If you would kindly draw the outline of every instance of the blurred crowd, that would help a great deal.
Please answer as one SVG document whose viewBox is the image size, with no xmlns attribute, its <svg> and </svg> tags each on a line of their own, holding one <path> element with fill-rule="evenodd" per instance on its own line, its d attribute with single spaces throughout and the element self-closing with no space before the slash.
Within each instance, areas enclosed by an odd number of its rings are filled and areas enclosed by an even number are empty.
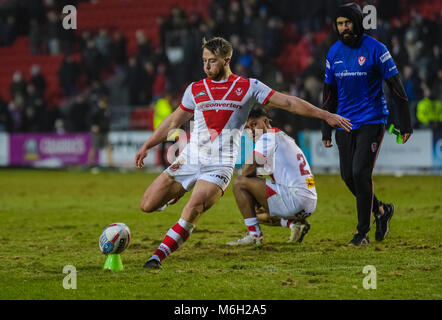
<svg viewBox="0 0 442 320">
<path fill-rule="evenodd" d="M 290 0 L 212 0 L 208 9 L 210 18 L 204 19 L 200 14 L 174 6 L 167 17 L 158 17 L 160 44 L 154 47 L 142 30 L 136 31 L 137 49 L 135 54 L 128 54 L 126 37 L 121 30 L 107 29 L 77 33 L 61 29 L 60 5 L 75 4 L 81 1 L 31 0 L 0 0 L 0 46 L 9 46 L 20 33 L 29 36 L 31 54 L 65 55 L 57 74 L 63 97 L 72 101 L 70 109 L 63 115 L 55 109 L 45 122 L 44 101 L 45 80 L 37 65 L 32 67 L 32 78 L 26 81 L 20 71 L 15 74 L 10 88 L 12 101 L 0 101 L 0 130 L 15 131 L 48 131 L 51 123 L 60 118 L 64 120 L 64 129 L 70 131 L 88 131 L 87 115 L 96 108 L 100 99 L 109 100 L 110 93 L 103 81 L 106 74 L 120 75 L 121 83 L 114 90 L 120 91 L 118 103 L 133 106 L 152 106 L 161 98 L 170 93 L 178 100 L 188 83 L 204 78 L 201 60 L 201 43 L 203 37 L 223 36 L 234 44 L 232 71 L 240 76 L 257 78 L 273 88 L 303 98 L 318 106 L 322 105 L 322 88 L 326 53 L 337 38 L 332 25 L 334 13 L 338 5 L 349 1 L 329 0 L 294 1 Z M 442 112 L 442 69 L 440 48 L 442 41 L 441 8 L 435 10 L 433 19 L 425 19 L 414 10 L 407 10 L 411 17 L 402 23 L 401 0 L 369 1 L 377 7 L 377 29 L 367 32 L 387 45 L 398 67 L 409 99 L 414 127 L 440 127 Z M 294 136 L 298 130 L 319 129 L 319 121 L 301 118 L 282 111 L 272 111 L 273 123 Z M 391 122 L 396 122 L 394 106 L 390 101 Z M 17 5 L 8 7 L 12 2 Z"/>
</svg>

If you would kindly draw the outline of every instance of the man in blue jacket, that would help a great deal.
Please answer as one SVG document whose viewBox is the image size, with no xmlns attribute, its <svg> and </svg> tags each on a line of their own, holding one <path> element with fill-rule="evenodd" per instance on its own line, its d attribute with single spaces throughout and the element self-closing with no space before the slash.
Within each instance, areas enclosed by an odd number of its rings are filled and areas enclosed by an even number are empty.
<svg viewBox="0 0 442 320">
<path fill-rule="evenodd" d="M 339 151 L 341 177 L 356 198 L 358 215 L 357 232 L 349 244 L 358 246 L 369 243 L 368 233 L 370 229 L 372 211 L 375 215 L 376 227 L 375 239 L 381 242 L 388 234 L 390 220 L 394 212 L 394 204 L 386 204 L 379 201 L 373 190 L 372 173 L 377 155 L 384 135 L 388 114 L 388 109 L 382 85 L 384 79 L 387 83 L 399 112 L 400 131 L 404 144 L 410 138 L 412 131 L 407 97 L 398 74 L 398 70 L 386 46 L 373 38 L 364 33 L 362 11 L 356 3 L 348 3 L 338 8 L 334 22 L 339 39 L 330 49 L 327 56 L 326 64 L 323 107 L 330 112 L 336 113 L 351 120 L 354 129 L 348 133 L 342 130 L 337 130 L 335 136 Z M 331 127 L 324 122 L 322 126 L 323 143 L 326 148 L 331 147 Z"/>
</svg>

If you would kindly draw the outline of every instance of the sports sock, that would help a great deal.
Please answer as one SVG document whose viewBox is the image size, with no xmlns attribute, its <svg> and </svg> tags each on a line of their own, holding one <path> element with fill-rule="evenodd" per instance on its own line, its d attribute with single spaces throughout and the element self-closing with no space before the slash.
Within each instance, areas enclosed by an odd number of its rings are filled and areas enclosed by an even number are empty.
<svg viewBox="0 0 442 320">
<path fill-rule="evenodd" d="M 173 252 L 177 250 L 189 237 L 195 226 L 181 218 L 168 232 L 164 238 L 162 242 L 149 260 L 155 259 L 161 261 L 163 260 Z"/>
<path fill-rule="evenodd" d="M 280 222 L 282 227 L 290 228 L 293 224 L 294 226 L 294 220 L 289 220 L 283 219 L 281 218 Z"/>
<path fill-rule="evenodd" d="M 255 237 L 261 237 L 262 235 L 257 216 L 253 218 L 250 218 L 244 219 L 245 223 L 246 227 L 247 226 L 249 233 Z"/>
</svg>

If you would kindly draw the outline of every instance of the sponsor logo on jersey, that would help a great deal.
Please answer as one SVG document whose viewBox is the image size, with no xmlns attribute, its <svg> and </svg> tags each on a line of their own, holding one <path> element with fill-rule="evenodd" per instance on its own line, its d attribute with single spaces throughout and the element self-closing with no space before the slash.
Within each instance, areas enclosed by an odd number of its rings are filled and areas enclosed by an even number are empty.
<svg viewBox="0 0 442 320">
<path fill-rule="evenodd" d="M 358 58 L 358 62 L 360 66 L 363 66 L 366 60 L 367 59 L 363 56 L 361 56 Z"/>
<path fill-rule="evenodd" d="M 339 61 L 335 61 L 334 64 L 341 64 L 344 62 L 341 60 L 337 60 Z"/>
<path fill-rule="evenodd" d="M 200 91 L 195 97 L 196 98 L 202 96 L 207 95 L 206 91 L 202 90 L 204 91 Z"/>
<path fill-rule="evenodd" d="M 388 60 L 392 58 L 390 52 L 389 51 L 385 52 L 380 58 L 380 60 L 383 64 L 384 63 Z"/>
<path fill-rule="evenodd" d="M 200 106 L 199 109 L 221 108 L 232 109 L 242 109 L 242 105 L 230 102 L 215 102 L 211 103 L 207 103 L 203 105 Z"/>
<path fill-rule="evenodd" d="M 348 77 L 358 77 L 367 76 L 367 72 L 348 72 L 348 70 L 346 70 L 346 72 L 335 73 L 335 77 L 339 78 Z"/>
</svg>

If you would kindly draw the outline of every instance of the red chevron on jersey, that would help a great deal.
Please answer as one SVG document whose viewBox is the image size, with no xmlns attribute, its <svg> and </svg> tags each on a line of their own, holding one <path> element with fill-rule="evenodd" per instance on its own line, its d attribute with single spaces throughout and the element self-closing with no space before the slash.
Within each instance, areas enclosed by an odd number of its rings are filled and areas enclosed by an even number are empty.
<svg viewBox="0 0 442 320">
<path fill-rule="evenodd" d="M 206 78 L 206 82 L 211 95 L 214 100 L 219 100 L 223 99 L 228 92 L 231 87 L 233 83 L 238 77 L 237 75 L 231 74 L 226 82 L 215 82 L 211 80 L 209 79 L 211 78 Z"/>
<path fill-rule="evenodd" d="M 186 89 L 181 102 L 181 108 L 190 112 L 194 112 L 194 126 L 188 143 L 179 156 L 183 163 L 194 164 L 208 163 L 212 165 L 219 164 L 234 167 L 240 145 L 241 133 L 247 120 L 250 111 L 254 104 L 266 102 L 274 91 L 257 79 L 245 79 L 233 74 L 227 80 L 213 81 L 209 78 L 205 78 L 199 81 L 191 83 Z"/>
<path fill-rule="evenodd" d="M 219 135 L 226 125 L 230 118 L 233 112 L 233 110 L 205 110 L 207 111 L 203 111 L 203 114 L 207 127 L 210 131 L 211 141 L 212 141 Z"/>
</svg>

